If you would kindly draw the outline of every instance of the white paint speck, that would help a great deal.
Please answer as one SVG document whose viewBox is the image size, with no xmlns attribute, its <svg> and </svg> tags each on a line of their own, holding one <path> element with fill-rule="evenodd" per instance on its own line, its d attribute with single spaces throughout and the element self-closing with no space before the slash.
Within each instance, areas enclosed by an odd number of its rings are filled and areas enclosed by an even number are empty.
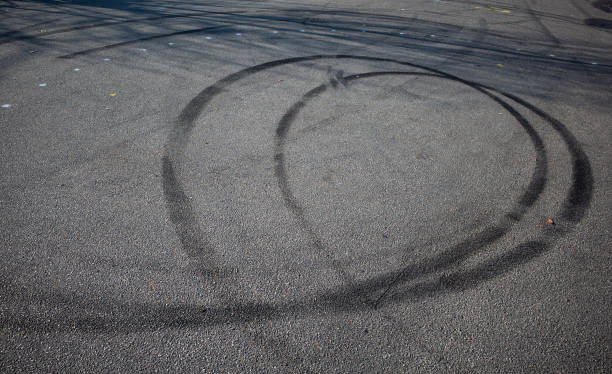
<svg viewBox="0 0 612 374">
<path fill-rule="evenodd" d="M 41 83 L 40 82 L 39 87 L 46 87 L 47 85 L 47 83 Z"/>
<path fill-rule="evenodd" d="M 429 35 L 432 37 L 436 37 L 436 35 L 434 34 Z"/>
<path fill-rule="evenodd" d="M 591 62 L 592 65 L 596 65 L 599 63 L 595 62 Z"/>
<path fill-rule="evenodd" d="M 169 46 L 173 46 L 176 44 L 173 42 L 169 42 L 168 44 Z"/>
<path fill-rule="evenodd" d="M 398 33 L 401 35 L 402 35 L 406 34 L 403 32 Z"/>
<path fill-rule="evenodd" d="M 332 32 L 335 32 L 337 30 L 335 29 L 331 29 Z"/>
<path fill-rule="evenodd" d="M 5 108 L 9 108 L 13 105 L 9 104 L 2 104 L 2 106 L 0 107 Z"/>
<path fill-rule="evenodd" d="M 274 30 L 273 32 L 274 34 L 278 34 L 278 31 Z"/>
<path fill-rule="evenodd" d="M 555 55 L 554 54 L 550 54 L 547 56 L 551 57 L 555 57 Z"/>
<path fill-rule="evenodd" d="M 237 36 L 241 36 L 243 34 L 239 33 L 234 34 Z"/>
<path fill-rule="evenodd" d="M 521 51 L 521 48 L 516 48 L 517 51 Z"/>
<path fill-rule="evenodd" d="M 80 71 L 80 68 L 75 68 L 72 70 L 76 72 Z"/>
<path fill-rule="evenodd" d="M 209 36 L 204 37 L 208 40 L 211 40 L 213 38 Z"/>
<path fill-rule="evenodd" d="M 300 32 L 305 32 L 305 30 L 303 29 L 301 29 Z"/>
<path fill-rule="evenodd" d="M 148 50 L 145 48 L 139 48 L 139 51 L 145 52 Z"/>
<path fill-rule="evenodd" d="M 109 58 L 105 58 L 102 60 L 109 62 L 107 61 L 111 61 L 111 59 Z"/>
</svg>

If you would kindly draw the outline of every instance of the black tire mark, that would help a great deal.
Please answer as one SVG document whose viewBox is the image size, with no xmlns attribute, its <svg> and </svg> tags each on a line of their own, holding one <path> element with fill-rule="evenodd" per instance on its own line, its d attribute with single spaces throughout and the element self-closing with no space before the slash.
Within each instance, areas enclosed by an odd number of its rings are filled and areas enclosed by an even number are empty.
<svg viewBox="0 0 612 374">
<path fill-rule="evenodd" d="M 585 25 L 601 29 L 612 29 L 612 21 L 604 19 L 598 18 L 589 18 L 584 21 Z"/>
<path fill-rule="evenodd" d="M 165 19 L 191 17 L 201 15 L 198 13 L 191 13 L 187 14 L 171 15 L 166 15 L 144 18 L 132 19 L 116 21 L 110 21 L 76 26 L 42 32 L 32 35 L 21 35 L 12 37 L 4 40 L 0 40 L 0 45 L 11 42 L 21 40 L 35 39 L 40 37 L 83 30 L 108 26 L 121 25 L 121 24 L 142 22 L 147 21 L 151 21 Z M 8 36 L 6 35 L 0 35 L 0 37 Z"/>
<path fill-rule="evenodd" d="M 54 22 L 60 19 L 60 18 L 50 20 L 41 22 L 38 23 L 25 26 L 20 29 L 16 30 L 14 30 L 0 34 L 0 38 L 3 38 L 10 37 L 13 35 L 19 34 L 23 33 L 24 30 L 26 30 L 34 28 L 47 24 Z M 8 41 L 2 40 L 1 39 L 0 44 L 4 44 Z"/>
<path fill-rule="evenodd" d="M 526 108 L 536 114 L 547 122 L 563 139 L 567 147 L 572 159 L 572 182 L 570 190 L 564 201 L 560 216 L 574 225 L 581 221 L 589 207 L 592 197 L 594 180 L 590 163 L 588 157 L 582 148 L 579 142 L 563 123 L 530 103 L 512 94 L 496 91 Z"/>
<path fill-rule="evenodd" d="M 101 51 L 106 50 L 142 42 L 147 41 L 169 37 L 179 35 L 183 35 L 203 32 L 216 30 L 228 27 L 228 25 L 219 25 L 217 26 L 211 26 L 202 28 L 186 30 L 171 33 L 155 35 L 137 39 L 122 42 L 89 49 L 76 52 L 72 53 L 66 55 L 58 56 L 58 58 L 67 59 L 71 59 L 75 57 L 86 55 Z"/>
<path fill-rule="evenodd" d="M 196 120 L 209 101 L 230 85 L 250 75 L 273 67 L 300 62 L 324 59 L 353 59 L 370 61 L 389 62 L 424 70 L 441 77 L 463 83 L 484 93 L 489 90 L 512 100 L 533 112 L 552 126 L 562 137 L 572 157 L 573 182 L 560 215 L 565 222 L 559 222 L 558 226 L 567 224 L 566 228 L 549 229 L 541 241 L 521 244 L 506 254 L 498 257 L 493 263 L 506 266 L 482 275 L 478 267 L 463 275 L 460 271 L 452 274 L 450 279 L 457 279 L 456 286 L 445 286 L 444 290 L 456 290 L 469 284 L 474 287 L 483 279 L 487 280 L 506 272 L 522 263 L 514 258 L 513 253 L 519 255 L 528 249 L 535 249 L 528 253 L 541 253 L 551 246 L 554 238 L 566 234 L 577 224 L 586 212 L 591 201 L 593 180 L 589 161 L 576 139 L 559 121 L 520 98 L 484 85 L 477 84 L 437 70 L 411 63 L 391 59 L 362 56 L 336 55 L 317 55 L 272 61 L 245 69 L 227 76 L 201 92 L 185 107 L 180 116 L 167 144 L 170 156 L 166 162 L 172 163 L 180 159 Z M 454 249 L 459 254 L 448 251 L 435 258 L 422 263 L 420 270 L 413 266 L 409 270 L 421 271 L 425 268 L 436 271 L 450 267 L 470 254 L 474 247 L 482 248 L 503 236 L 511 222 L 520 219 L 528 207 L 534 204 L 545 184 L 545 157 L 534 172 L 534 177 L 515 208 L 505 216 L 501 224 L 495 225 L 466 241 L 459 247 Z M 343 287 L 336 291 L 324 293 L 314 298 L 313 302 L 326 305 L 337 310 L 351 310 L 363 306 L 362 301 L 356 301 L 354 297 L 356 292 L 361 295 L 370 294 L 374 291 L 387 290 L 390 285 L 396 285 L 421 275 L 404 271 L 400 275 L 390 274 L 372 278 L 364 282 Z M 526 130 L 534 143 L 537 152 L 544 154 L 544 147 L 536 132 L 516 110 L 493 94 L 488 96 L 510 111 Z M 437 281 L 434 285 L 426 282 L 427 287 L 409 288 L 411 297 L 428 295 L 430 289 L 442 290 Z M 290 210 L 301 212 L 301 207 L 290 198 L 285 200 Z M 295 308 L 287 305 L 277 308 L 267 304 L 266 309 L 286 312 Z M 277 137 L 281 138 L 286 132 L 287 126 L 278 126 Z M 174 188 L 183 189 L 179 181 L 164 184 Z M 176 178 L 172 174 L 164 173 L 164 180 Z M 315 88 L 314 94 L 324 92 L 323 88 Z M 304 104 L 298 103 L 293 117 Z M 188 225 L 197 228 L 197 222 L 193 221 Z M 400 295 L 394 301 L 406 299 Z M 304 97 L 313 96 L 313 91 Z"/>
<path fill-rule="evenodd" d="M 519 199 L 517 204 L 496 224 L 486 228 L 472 237 L 454 246 L 435 257 L 407 267 L 400 271 L 374 303 L 375 307 L 395 284 L 428 274 L 457 266 L 471 256 L 504 236 L 511 228 L 514 223 L 520 221 L 529 207 L 533 205 L 543 190 L 546 182 L 547 158 L 543 141 L 525 118 L 517 111 L 505 102 L 476 84 L 461 82 L 489 97 L 512 115 L 521 125 L 530 137 L 536 152 L 536 166 L 530 183 Z M 291 124 L 300 110 L 311 100 L 327 90 L 328 84 L 324 84 L 313 89 L 304 95 L 302 99 L 293 105 L 281 119 L 276 130 L 276 146 L 275 150 L 276 172 L 279 187 L 283 196 L 287 208 L 296 216 L 302 227 L 308 234 L 314 245 L 319 251 L 323 251 L 322 242 L 304 215 L 304 209 L 291 191 L 288 181 L 285 163 L 284 148 L 286 136 Z M 346 85 L 355 80 L 373 77 L 390 75 L 430 76 L 428 77 L 456 80 L 439 74 L 412 72 L 372 72 L 344 77 L 343 81 Z M 341 275 L 344 280 L 351 279 L 344 271 L 334 267 Z M 354 283 L 349 280 L 348 284 Z"/>
<path fill-rule="evenodd" d="M 433 44 L 443 44 L 483 51 L 500 53 L 515 56 L 521 56 L 533 59 L 547 61 L 553 60 L 559 62 L 582 65 L 591 65 L 589 62 L 568 58 L 544 56 L 523 52 L 517 52 L 513 50 L 509 50 L 494 46 L 479 46 L 469 45 L 465 42 L 453 42 L 410 36 L 411 40 Z M 246 18 L 253 23 L 253 16 L 240 13 L 247 13 L 245 12 L 225 12 L 201 11 L 201 12 L 177 15 L 160 16 L 160 18 L 196 17 L 206 15 L 215 15 L 232 16 L 238 18 Z M 292 18 L 269 16 L 257 16 L 256 19 L 263 22 L 275 22 L 302 23 L 307 26 L 317 27 L 327 29 L 331 25 L 312 24 L 296 18 Z M 396 32 L 389 32 L 368 30 L 368 34 L 373 35 L 388 36 L 400 38 Z M 335 25 L 334 27 L 339 31 L 356 32 L 362 30 L 352 27 Z M 251 23 L 232 21 L 232 25 L 248 25 L 254 27 L 270 28 L 268 24 L 261 26 Z M 100 27 L 115 23 L 109 23 L 90 25 L 76 26 L 76 28 Z M 74 31 L 75 28 L 67 28 L 69 29 L 55 30 L 51 31 L 52 34 L 66 32 Z M 145 19 L 118 21 L 119 23 L 132 22 L 155 19 L 155 17 L 149 19 Z M 350 12 L 350 14 L 369 17 L 372 15 L 356 12 Z M 316 34 L 319 36 L 338 38 L 338 35 Z M 28 39 L 50 34 L 49 33 L 44 34 L 27 36 Z M 339 12 L 331 11 L 326 11 L 321 14 L 336 14 Z M 598 67 L 609 67 L 611 65 L 600 63 Z M 71 58 L 69 54 L 59 58 Z M 1 44 L 9 41 L 0 41 Z M 136 41 L 143 41 L 140 38 Z M 431 47 L 432 50 L 437 47 Z M 121 46 L 119 42 L 117 46 Z"/>
<path fill-rule="evenodd" d="M 591 5 L 596 8 L 607 13 L 612 13 L 612 1 L 610 0 L 595 0 L 597 1 L 593 1 Z"/>
<path fill-rule="evenodd" d="M 275 172 L 278 182 L 286 207 L 296 216 L 301 227 L 307 234 L 316 250 L 321 253 L 329 259 L 333 268 L 340 276 L 344 283 L 351 285 L 354 283 L 353 278 L 335 261 L 327 253 L 321 240 L 305 217 L 304 213 L 304 209 L 294 196 L 289 186 L 287 176 L 284 159 L 284 154 L 283 150 L 285 142 L 286 134 L 293 120 L 300 110 L 311 99 L 326 91 L 329 86 L 336 87 L 340 84 L 344 84 L 344 80 L 333 77 L 328 84 L 321 85 L 310 91 L 298 102 L 291 107 L 282 118 L 278 125 L 276 132 L 277 139 L 274 158 L 276 163 Z"/>
<path fill-rule="evenodd" d="M 612 33 L 609 29 L 611 28 L 610 25 L 611 24 L 609 20 L 602 19 L 598 18 L 593 18 L 593 15 L 589 14 L 579 3 L 578 0 L 572 0 L 572 5 L 581 13 L 586 17 L 583 21 L 583 24 L 593 27 L 597 27 L 601 32 Z"/>
<path fill-rule="evenodd" d="M 586 11 L 579 3 L 579 0 L 571 0 L 572 4 L 576 9 L 586 17 L 590 17 L 592 16 L 588 13 Z"/>
<path fill-rule="evenodd" d="M 206 242 L 204 236 L 197 227 L 192 226 L 197 221 L 195 212 L 183 190 L 176 185 L 177 181 L 173 166 L 166 155 L 162 157 L 163 188 L 171 221 L 174 225 L 182 246 L 188 257 L 196 262 L 197 266 L 196 272 L 200 275 L 206 278 L 223 275 L 221 270 L 215 265 L 214 254 L 214 249 L 210 243 Z"/>
<path fill-rule="evenodd" d="M 555 45 L 555 46 L 559 46 L 560 42 L 558 38 L 553 35 L 549 28 L 545 25 L 544 24 L 540 18 L 534 11 L 531 7 L 529 3 L 529 0 L 525 0 L 523 1 L 526 6 L 526 11 L 539 26 L 540 28 L 543 32 Z"/>
<path fill-rule="evenodd" d="M 324 291 L 303 299 L 283 301 L 279 303 L 236 301 L 224 297 L 224 305 L 219 307 L 192 304 L 158 305 L 127 303 L 104 303 L 97 299 L 83 300 L 56 294 L 39 295 L 47 303 L 60 305 L 63 312 L 41 318 L 16 312 L 5 312 L 1 323 L 3 327 L 44 331 L 72 331 L 76 329 L 87 332 L 157 330 L 162 327 L 180 329 L 198 326 L 268 321 L 320 313 L 322 309 L 337 313 L 361 311 L 367 306 L 354 294 L 371 294 L 388 289 L 391 284 L 395 284 L 395 292 L 380 301 L 378 306 L 405 301 L 413 302 L 424 297 L 433 297 L 476 287 L 534 259 L 551 249 L 556 240 L 570 232 L 586 214 L 592 197 L 593 179 L 589 160 L 578 141 L 560 121 L 526 101 L 511 94 L 426 67 L 396 60 L 363 56 L 331 55 L 319 55 L 273 61 L 247 68 L 229 75 L 203 90 L 183 109 L 166 144 L 167 154 L 162 160 L 163 187 L 168 209 L 183 248 L 197 248 L 198 238 L 203 238 L 195 214 L 183 214 L 194 210 L 175 172 L 176 164 L 181 162 L 183 150 L 199 115 L 215 96 L 231 85 L 252 74 L 278 66 L 321 59 L 353 59 L 369 61 L 391 62 L 424 70 L 434 78 L 445 78 L 467 83 L 510 100 L 535 114 L 551 126 L 563 139 L 572 158 L 572 183 L 559 214 L 560 218 L 555 226 L 546 229 L 539 239 L 528 241 L 466 270 L 456 270 L 448 274 L 442 274 L 436 279 L 409 284 L 398 291 L 399 283 L 406 283 L 409 279 L 396 279 L 398 274 L 387 274 L 358 283 Z M 455 261 L 452 257 L 441 255 L 422 265 L 429 266 L 437 265 L 441 269 Z M 504 234 L 493 229 L 481 234 L 482 238 L 473 238 L 468 247 Z M 538 195 L 524 194 L 517 205 L 529 205 Z M 408 278 L 416 279 L 420 270 L 414 265 Z M 193 256 L 198 256 L 197 251 L 185 250 Z M 16 292 L 21 296 L 30 294 L 25 291 Z M 538 188 L 527 188 L 534 191 Z"/>
</svg>

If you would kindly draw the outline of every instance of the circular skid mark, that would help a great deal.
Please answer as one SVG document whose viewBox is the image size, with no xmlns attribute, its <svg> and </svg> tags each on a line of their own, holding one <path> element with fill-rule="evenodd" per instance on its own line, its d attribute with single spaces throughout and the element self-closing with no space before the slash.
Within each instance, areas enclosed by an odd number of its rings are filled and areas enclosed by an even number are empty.
<svg viewBox="0 0 612 374">
<path fill-rule="evenodd" d="M 366 307 L 377 307 L 383 302 L 409 301 L 446 292 L 453 292 L 475 287 L 481 283 L 499 276 L 537 257 L 550 248 L 557 238 L 569 232 L 582 218 L 590 205 L 593 185 L 592 173 L 589 161 L 577 140 L 561 122 L 519 97 L 424 66 L 390 59 L 361 56 L 339 55 L 318 55 L 272 61 L 247 68 L 227 76 L 201 91 L 182 111 L 168 141 L 162 167 L 163 187 L 169 214 L 183 247 L 189 256 L 201 264 L 204 273 L 215 274 L 219 266 L 213 262 L 214 248 L 204 241 L 193 207 L 174 171 L 176 163 L 181 162 L 183 151 L 199 116 L 213 98 L 233 84 L 251 75 L 271 68 L 289 64 L 325 59 L 345 60 L 349 59 L 376 62 L 388 62 L 425 71 L 421 72 L 373 72 L 342 78 L 347 82 L 365 77 L 387 74 L 418 74 L 437 79 L 446 79 L 462 83 L 487 96 L 513 115 L 529 136 L 538 154 L 536 168 L 529 184 L 512 210 L 502 215 L 498 222 L 459 244 L 437 255 L 418 263 L 408 265 L 401 272 L 393 272 L 358 282 L 347 280 L 348 284 L 337 289 L 325 291 L 302 300 L 272 304 L 235 303 L 226 307 L 240 317 L 230 322 L 278 318 L 289 313 L 304 314 L 314 306 L 323 306 L 336 312 L 360 310 Z M 531 112 L 549 124 L 563 139 L 572 159 L 572 183 L 558 215 L 558 224 L 544 231 L 537 240 L 529 240 L 499 255 L 463 271 L 453 269 L 478 251 L 503 237 L 512 225 L 521 218 L 539 197 L 546 181 L 546 156 L 541 138 L 525 118 L 509 103 L 511 102 Z M 292 120 L 306 102 L 327 89 L 327 84 L 310 91 L 284 115 L 277 127 L 276 162 L 277 178 L 288 209 L 294 213 L 307 233 L 311 226 L 303 217 L 303 209 L 293 196 L 287 182 L 282 149 L 283 141 Z M 417 280 L 428 274 L 440 274 L 439 270 L 455 271 L 440 275 L 438 280 Z M 321 245 L 313 231 L 310 236 L 315 246 Z M 337 269 L 345 279 L 350 277 Z M 374 295 L 380 295 L 374 301 L 370 298 Z M 393 298 L 388 297 L 394 287 Z"/>
<path fill-rule="evenodd" d="M 502 107 L 517 120 L 528 134 L 536 151 L 536 167 L 529 185 L 516 204 L 510 211 L 505 213 L 497 224 L 490 226 L 466 240 L 454 246 L 435 257 L 406 267 L 393 279 L 388 278 L 379 284 L 389 283 L 389 288 L 381 290 L 375 287 L 365 290 L 355 287 L 355 291 L 370 293 L 377 291 L 382 291 L 382 295 L 376 298 L 375 305 L 379 303 L 386 294 L 392 285 L 448 269 L 457 266 L 489 245 L 503 237 L 510 229 L 513 224 L 521 220 L 528 208 L 534 204 L 543 190 L 546 182 L 547 158 L 543 141 L 525 118 L 511 106 L 504 101 L 493 95 L 478 85 L 470 82 L 460 81 L 488 97 Z M 301 225 L 308 234 L 318 251 L 324 251 L 321 240 L 312 226 L 305 217 L 302 205 L 295 197 L 288 183 L 284 149 L 286 136 L 296 115 L 312 100 L 334 85 L 333 81 L 329 84 L 323 84 L 306 93 L 301 100 L 294 104 L 283 117 L 279 123 L 276 132 L 276 143 L 275 154 L 276 166 L 275 173 L 278 179 L 278 184 L 288 209 L 297 217 Z M 342 84 L 350 87 L 350 83 L 361 79 L 384 76 L 392 76 L 405 75 L 427 77 L 434 79 L 459 80 L 442 75 L 430 73 L 385 71 L 365 73 L 340 78 Z M 341 269 L 336 269 L 347 285 L 356 283 Z"/>
</svg>

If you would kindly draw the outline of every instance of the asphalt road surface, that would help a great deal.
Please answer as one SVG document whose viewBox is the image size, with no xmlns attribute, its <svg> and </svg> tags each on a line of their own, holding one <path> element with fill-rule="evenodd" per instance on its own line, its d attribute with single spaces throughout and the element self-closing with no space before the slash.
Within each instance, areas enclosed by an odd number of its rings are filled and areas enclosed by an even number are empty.
<svg viewBox="0 0 612 374">
<path fill-rule="evenodd" d="M 259 1 L 4 1 L 0 2 L 0 360 L 0 372 L 406 372 L 611 373 L 612 358 L 612 1 L 569 0 Z"/>
</svg>

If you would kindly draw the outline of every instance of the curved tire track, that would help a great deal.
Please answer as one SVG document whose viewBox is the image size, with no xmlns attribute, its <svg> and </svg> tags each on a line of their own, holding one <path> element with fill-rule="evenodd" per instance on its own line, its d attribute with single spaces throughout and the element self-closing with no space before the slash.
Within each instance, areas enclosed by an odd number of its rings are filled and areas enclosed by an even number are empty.
<svg viewBox="0 0 612 374">
<path fill-rule="evenodd" d="M 432 292 L 451 291 L 473 287 L 486 280 L 494 278 L 539 255 L 549 248 L 557 238 L 569 232 L 581 219 L 588 208 L 592 195 L 592 173 L 588 159 L 577 140 L 561 122 L 527 102 L 511 94 L 459 78 L 441 71 L 416 64 L 383 58 L 343 55 L 318 55 L 272 61 L 251 67 L 229 75 L 202 91 L 182 111 L 166 146 L 169 153 L 163 164 L 172 165 L 177 162 L 181 162 L 183 149 L 187 144 L 191 132 L 199 115 L 214 97 L 234 83 L 248 76 L 277 66 L 321 59 L 350 59 L 370 61 L 389 62 L 426 71 L 432 76 L 436 76 L 465 84 L 488 96 L 511 113 L 528 133 L 538 154 L 536 168 L 532 180 L 515 207 L 501 219 L 499 223 L 488 228 L 473 237 L 433 258 L 407 267 L 399 274 L 386 274 L 355 284 L 351 281 L 348 286 L 335 291 L 329 291 L 314 297 L 310 302 L 324 304 L 338 310 L 349 310 L 363 307 L 363 302 L 355 300 L 354 295 L 366 295 L 382 291 L 385 296 L 390 287 L 400 285 L 423 275 L 454 267 L 478 250 L 503 237 L 515 221 L 519 221 L 528 208 L 537 200 L 545 184 L 546 164 L 544 145 L 534 129 L 511 105 L 500 97 L 504 97 L 529 110 L 548 123 L 563 139 L 572 158 L 572 184 L 559 215 L 562 219 L 555 227 L 547 229 L 539 240 L 525 242 L 503 254 L 466 272 L 459 271 L 443 276 L 437 281 L 419 283 L 405 290 L 392 299 L 396 301 L 423 296 Z M 284 196 L 288 209 L 295 212 L 316 245 L 318 239 L 305 219 L 299 217 L 303 210 L 287 188 L 282 155 L 277 152 L 275 156 L 280 179 L 279 184 Z M 277 150 L 282 147 L 282 141 L 291 120 L 309 99 L 325 91 L 324 86 L 320 86 L 305 94 L 303 98 L 291 108 L 279 123 L 277 131 Z M 185 196 L 182 186 L 174 174 L 167 173 L 168 167 L 164 167 L 164 193 L 168 196 Z M 178 232 L 197 230 L 198 224 L 194 216 L 183 220 L 172 220 Z M 280 311 L 295 308 L 287 305 L 275 307 L 267 303 L 264 309 Z M 179 203 L 189 206 L 190 202 L 185 200 Z M 176 204 L 167 197 L 168 205 Z M 188 248 L 192 244 L 181 240 Z M 354 76 L 345 80 L 358 79 Z M 381 297 L 374 305 L 380 304 Z M 301 304 L 310 304 L 305 300 Z"/>
</svg>

